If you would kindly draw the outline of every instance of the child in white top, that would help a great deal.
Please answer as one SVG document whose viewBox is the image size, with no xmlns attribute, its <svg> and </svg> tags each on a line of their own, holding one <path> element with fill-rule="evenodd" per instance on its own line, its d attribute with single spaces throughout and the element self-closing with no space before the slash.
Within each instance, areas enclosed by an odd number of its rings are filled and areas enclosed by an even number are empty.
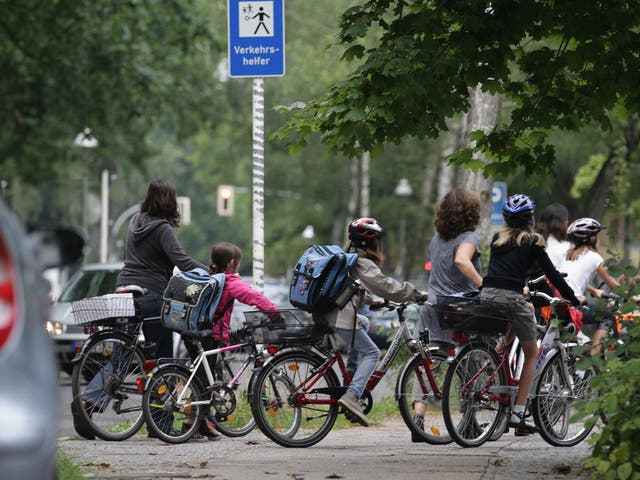
<svg viewBox="0 0 640 480">
<path fill-rule="evenodd" d="M 603 290 L 595 288 L 589 284 L 597 274 L 610 289 L 616 287 L 621 284 L 608 273 L 603 257 L 597 251 L 599 244 L 598 232 L 606 228 L 597 221 L 591 218 L 580 218 L 572 223 L 568 229 L 568 235 L 571 245 L 564 260 L 558 267 L 559 271 L 566 274 L 566 283 L 573 289 L 575 296 L 583 303 L 587 302 L 585 296 L 587 291 L 598 298 L 602 298 Z M 594 305 L 585 305 L 578 308 L 583 312 L 583 324 L 598 324 L 597 329 L 592 338 L 593 348 L 592 353 L 598 352 L 599 345 L 612 326 L 613 316 L 608 310 L 599 309 Z"/>
</svg>

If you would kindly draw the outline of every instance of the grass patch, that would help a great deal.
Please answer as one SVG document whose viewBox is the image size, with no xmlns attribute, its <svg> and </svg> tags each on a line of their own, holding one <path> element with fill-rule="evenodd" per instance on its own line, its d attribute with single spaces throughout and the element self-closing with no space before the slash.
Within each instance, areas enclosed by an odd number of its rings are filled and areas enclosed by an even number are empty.
<svg viewBox="0 0 640 480">
<path fill-rule="evenodd" d="M 373 407 L 367 416 L 372 423 L 378 425 L 388 420 L 401 418 L 398 403 L 393 395 L 390 395 L 374 401 Z M 355 427 L 361 425 L 358 423 L 351 423 L 343 414 L 339 414 L 334 425 L 333 429 L 341 429 Z"/>
<path fill-rule="evenodd" d="M 57 476 L 58 479 L 71 480 L 86 480 L 86 477 L 82 473 L 79 467 L 68 457 L 62 452 L 58 451 L 57 456 L 57 462 L 56 466 Z"/>
</svg>

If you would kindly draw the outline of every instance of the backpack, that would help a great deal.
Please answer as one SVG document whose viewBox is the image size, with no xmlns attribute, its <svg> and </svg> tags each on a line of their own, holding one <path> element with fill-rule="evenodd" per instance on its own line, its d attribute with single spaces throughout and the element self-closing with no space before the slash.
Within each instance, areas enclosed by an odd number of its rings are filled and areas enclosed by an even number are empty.
<svg viewBox="0 0 640 480">
<path fill-rule="evenodd" d="M 350 276 L 349 272 L 358 259 L 357 253 L 347 253 L 336 245 L 321 246 L 313 245 L 308 248 L 300 258 L 294 269 L 289 294 L 290 303 L 295 307 L 311 313 L 325 313 L 335 309 L 342 309 L 358 290 L 359 282 Z"/>
<path fill-rule="evenodd" d="M 163 326 L 177 332 L 203 330 L 212 327 L 215 321 L 215 315 L 223 290 L 226 278 L 224 273 L 212 275 L 202 268 L 197 268 L 191 270 L 174 274 L 169 281 L 164 293 L 164 298 L 161 316 Z"/>
</svg>

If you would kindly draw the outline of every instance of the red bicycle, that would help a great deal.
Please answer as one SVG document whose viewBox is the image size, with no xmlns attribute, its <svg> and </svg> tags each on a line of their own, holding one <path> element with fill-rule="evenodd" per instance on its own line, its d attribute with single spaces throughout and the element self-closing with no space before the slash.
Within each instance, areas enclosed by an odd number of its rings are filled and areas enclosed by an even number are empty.
<svg viewBox="0 0 640 480">
<path fill-rule="evenodd" d="M 342 408 L 338 404 L 338 400 L 345 392 L 350 379 L 340 347 L 334 344 L 330 335 L 316 341 L 311 336 L 312 326 L 287 325 L 281 330 L 266 329 L 265 343 L 276 343 L 279 347 L 268 347 L 269 351 L 279 350 L 265 365 L 253 383 L 251 394 L 252 411 L 257 425 L 264 434 L 277 443 L 286 447 L 309 447 L 321 441 L 331 430 Z M 409 428 L 430 444 L 443 444 L 452 442 L 443 422 L 440 402 L 442 394 L 440 389 L 444 376 L 446 353 L 428 346 L 428 335 L 424 334 L 419 340 L 413 340 L 403 314 L 409 304 L 388 304 L 388 308 L 397 310 L 400 325 L 385 355 L 380 361 L 368 382 L 361 399 L 362 408 L 366 415 L 371 409 L 374 401 L 371 392 L 375 389 L 404 345 L 408 348 L 411 356 L 400 371 L 396 384 L 395 393 L 403 419 Z M 414 401 L 421 401 L 427 406 L 423 425 L 414 418 L 413 405 Z M 308 335 L 294 335 L 290 332 L 308 328 Z M 349 420 L 356 422 L 348 411 L 342 411 Z"/>
</svg>

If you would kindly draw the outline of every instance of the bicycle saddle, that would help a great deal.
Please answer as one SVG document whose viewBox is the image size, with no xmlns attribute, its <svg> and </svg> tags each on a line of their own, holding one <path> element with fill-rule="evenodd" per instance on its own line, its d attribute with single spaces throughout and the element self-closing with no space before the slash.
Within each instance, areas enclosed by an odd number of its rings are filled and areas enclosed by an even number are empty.
<svg viewBox="0 0 640 480">
<path fill-rule="evenodd" d="M 136 297 L 144 295 L 148 290 L 138 285 L 126 285 L 128 286 L 123 286 L 117 287 L 115 293 L 131 293 Z"/>
</svg>

